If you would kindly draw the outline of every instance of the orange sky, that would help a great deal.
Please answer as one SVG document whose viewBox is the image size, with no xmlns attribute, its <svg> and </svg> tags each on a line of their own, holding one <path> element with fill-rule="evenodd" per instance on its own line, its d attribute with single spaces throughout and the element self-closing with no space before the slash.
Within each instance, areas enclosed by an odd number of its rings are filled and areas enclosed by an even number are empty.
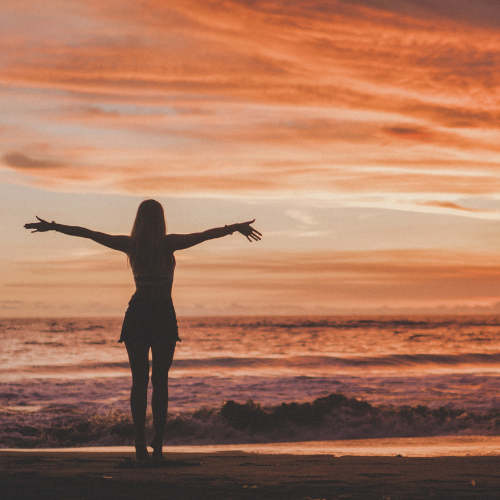
<svg viewBox="0 0 500 500">
<path fill-rule="evenodd" d="M 30 235 L 21 226 L 37 216 L 114 233 L 129 233 L 138 202 L 147 197 L 156 197 L 165 205 L 170 232 L 190 232 L 255 217 L 265 239 L 251 246 L 237 235 L 180 253 L 174 295 L 179 314 L 374 312 L 378 310 L 464 310 L 464 306 L 497 311 L 500 259 L 497 255 L 500 211 L 499 141 L 500 63 L 500 7 L 489 1 L 444 0 L 256 1 L 141 1 L 3 0 L 1 10 L 0 106 L 0 201 L 3 242 L 0 251 L 0 315 L 121 314 L 134 287 L 124 258 L 88 242 L 52 234 Z"/>
</svg>

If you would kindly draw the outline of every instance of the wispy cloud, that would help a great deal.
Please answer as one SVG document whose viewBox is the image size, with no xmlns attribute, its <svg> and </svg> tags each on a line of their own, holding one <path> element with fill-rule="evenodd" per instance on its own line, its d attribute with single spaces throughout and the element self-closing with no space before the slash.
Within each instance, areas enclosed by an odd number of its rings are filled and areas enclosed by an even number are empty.
<svg viewBox="0 0 500 500">
<path fill-rule="evenodd" d="M 84 10 L 75 3 L 50 0 L 42 5 L 35 2 L 8 2 L 4 8 L 6 29 L 0 40 L 4 53 L 1 82 L 9 92 L 24 92 L 16 108 L 0 119 L 4 127 L 15 121 L 16 136 L 5 142 L 4 166 L 24 172 L 17 182 L 39 185 L 61 184 L 67 189 L 89 188 L 93 182 L 100 190 L 147 193 L 154 187 L 159 192 L 180 194 L 246 192 L 252 195 L 279 192 L 336 193 L 366 191 L 473 194 L 498 192 L 496 173 L 500 134 L 498 121 L 500 77 L 494 70 L 500 63 L 500 44 L 497 34 L 500 7 L 490 2 L 374 0 L 320 2 L 315 0 L 258 2 L 195 0 L 173 4 L 152 0 L 145 2 L 87 2 Z M 61 155 L 49 157 L 32 154 L 37 143 L 47 144 Z M 66 148 L 81 150 L 78 162 L 64 154 Z M 477 177 L 462 176 L 464 169 L 477 171 Z M 78 175 L 66 166 L 77 164 Z M 421 174 L 414 169 L 426 167 Z"/>
<path fill-rule="evenodd" d="M 290 209 L 285 212 L 288 216 L 300 222 L 304 225 L 307 226 L 317 224 L 317 221 L 311 216 L 307 214 L 302 211 L 295 209 Z"/>
<path fill-rule="evenodd" d="M 397 308 L 410 305 L 426 307 L 452 303 L 477 304 L 493 303 L 498 300 L 497 290 L 500 277 L 500 258 L 495 254 L 432 250 L 324 251 L 299 251 L 251 252 L 242 250 L 227 254 L 205 249 L 193 254 L 197 257 L 179 259 L 174 296 L 179 310 L 189 310 L 193 302 L 202 302 L 206 308 L 228 306 L 234 302 L 244 304 L 254 313 L 260 306 L 272 304 L 286 304 L 290 307 L 300 307 L 307 311 L 314 311 L 319 307 L 336 310 L 340 307 L 371 308 L 385 306 Z M 17 270 L 23 268 L 27 275 L 24 281 L 15 280 L 5 284 L 7 289 L 29 298 L 29 289 L 35 290 L 35 296 L 40 294 L 40 287 L 61 295 L 78 293 L 89 300 L 95 290 L 102 294 L 104 290 L 113 290 L 122 297 L 123 304 L 133 288 L 131 277 L 122 259 L 105 252 L 88 257 L 43 259 L 37 262 L 20 261 L 16 264 Z M 73 277 L 70 282 L 61 278 L 69 274 Z"/>
<path fill-rule="evenodd" d="M 272 303 L 297 304 L 311 310 L 318 306 L 329 308 L 353 306 L 368 308 L 381 306 L 398 307 L 413 304 L 417 306 L 432 306 L 454 302 L 477 304 L 497 301 L 497 283 L 500 276 L 500 262 L 496 256 L 489 254 L 479 255 L 471 253 L 430 250 L 392 250 L 371 252 L 278 252 L 273 254 L 245 256 L 241 255 L 225 258 L 209 255 L 204 259 L 184 262 L 182 276 L 178 277 L 177 286 L 178 299 L 180 304 L 192 293 L 203 295 L 200 291 L 207 287 L 237 301 L 258 302 L 257 296 Z M 246 280 L 240 280 L 243 273 Z"/>
<path fill-rule="evenodd" d="M 439 201 L 429 201 L 422 203 L 424 206 L 435 207 L 453 210 L 458 210 L 470 212 L 484 212 L 485 210 L 478 209 L 474 208 L 469 208 L 461 206 L 456 203 L 448 201 Z"/>
</svg>

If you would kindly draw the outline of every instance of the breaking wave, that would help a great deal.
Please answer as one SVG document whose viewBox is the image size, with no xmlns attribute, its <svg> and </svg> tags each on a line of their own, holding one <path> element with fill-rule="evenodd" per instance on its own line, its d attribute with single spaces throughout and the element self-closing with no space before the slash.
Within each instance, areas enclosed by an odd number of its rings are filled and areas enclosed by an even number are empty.
<svg viewBox="0 0 500 500">
<path fill-rule="evenodd" d="M 231 444 L 252 443 L 316 441 L 346 439 L 367 439 L 391 437 L 414 437 L 460 435 L 500 435 L 500 410 L 479 412 L 468 409 L 432 408 L 423 405 L 409 406 L 374 406 L 367 402 L 338 393 L 333 393 L 328 396 L 304 403 L 287 403 L 266 407 L 252 401 L 242 403 L 228 401 L 218 408 L 203 408 L 192 413 L 171 416 L 167 424 L 167 440 L 170 445 Z M 103 414 L 85 412 L 72 405 L 58 405 L 45 408 L 35 414 L 19 414 L 18 418 L 0 430 L 0 448 L 39 448 L 101 446 L 120 446 L 133 444 L 133 427 L 130 415 L 119 410 Z M 151 429 L 151 415 L 147 424 Z"/>
</svg>

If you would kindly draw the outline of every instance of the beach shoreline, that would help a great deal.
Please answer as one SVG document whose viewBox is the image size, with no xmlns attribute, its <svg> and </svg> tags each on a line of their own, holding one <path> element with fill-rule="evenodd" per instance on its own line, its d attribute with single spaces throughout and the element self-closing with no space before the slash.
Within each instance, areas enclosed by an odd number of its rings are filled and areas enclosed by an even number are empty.
<svg viewBox="0 0 500 500">
<path fill-rule="evenodd" d="M 226 453 L 242 452 L 254 454 L 287 455 L 321 455 L 348 456 L 395 456 L 414 457 L 479 456 L 500 456 L 500 436 L 482 435 L 452 435 L 448 436 L 402 437 L 364 439 L 281 442 L 192 445 L 164 445 L 164 451 L 169 454 Z M 41 453 L 72 453 L 76 452 L 93 453 L 119 453 L 126 454 L 134 452 L 134 446 L 91 446 L 87 447 L 53 448 L 0 448 L 0 452 Z"/>
<path fill-rule="evenodd" d="M 418 499 L 422 498 L 485 499 L 498 499 L 500 488 L 500 456 L 429 457 L 265 454 L 239 451 L 208 453 L 168 453 L 162 467 L 136 467 L 129 452 L 100 452 L 79 450 L 74 451 L 0 450 L 0 473 L 3 499 L 91 499 L 104 498 L 108 500 L 140 498 L 157 499 L 250 499 L 255 498 L 296 500 L 345 498 L 366 499 Z"/>
</svg>

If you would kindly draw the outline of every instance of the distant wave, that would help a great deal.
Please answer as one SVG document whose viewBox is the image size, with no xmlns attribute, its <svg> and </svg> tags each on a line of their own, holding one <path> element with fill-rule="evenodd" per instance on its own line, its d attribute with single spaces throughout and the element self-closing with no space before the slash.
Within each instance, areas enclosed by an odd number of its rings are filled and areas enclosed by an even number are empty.
<svg viewBox="0 0 500 500">
<path fill-rule="evenodd" d="M 445 366 L 470 364 L 475 365 L 500 365 L 500 353 L 467 353 L 455 355 L 421 354 L 407 354 L 372 357 L 365 357 L 361 356 L 351 357 L 316 356 L 297 356 L 278 358 L 247 358 L 223 357 L 200 359 L 178 359 L 173 362 L 173 368 L 209 368 L 220 367 L 243 368 L 252 367 L 256 368 L 265 367 L 316 367 L 320 366 L 339 367 L 358 367 L 362 366 L 371 367 L 395 367 L 427 365 L 431 364 Z"/>
<path fill-rule="evenodd" d="M 2 373 L 9 374 L 19 373 L 28 374 L 35 374 L 39 377 L 47 376 L 48 378 L 52 374 L 56 374 L 60 373 L 65 374 L 77 373 L 81 375 L 82 372 L 93 371 L 98 371 L 129 370 L 129 364 L 127 360 L 123 362 L 81 362 L 77 364 L 49 365 L 51 364 L 36 364 L 29 366 L 24 366 L 12 368 L 0 369 L 0 376 Z"/>
<path fill-rule="evenodd" d="M 219 408 L 213 409 L 204 408 L 193 413 L 180 415 L 170 418 L 167 425 L 168 442 L 172 445 L 260 443 L 265 442 L 291 442 L 344 439 L 368 439 L 390 437 L 414 437 L 456 435 L 500 435 L 500 410 L 479 413 L 471 409 L 430 408 L 426 406 L 373 406 L 367 402 L 348 397 L 340 393 L 333 393 L 309 403 L 284 403 L 266 408 L 252 401 L 242 404 L 229 400 Z M 130 416 L 120 411 L 114 411 L 103 415 L 85 413 L 70 405 L 60 405 L 46 408 L 37 414 L 23 415 L 16 421 L 0 427 L 0 447 L 27 448 L 75 447 L 80 446 L 116 446 L 133 444 L 133 428 Z"/>
<path fill-rule="evenodd" d="M 376 316 L 367 317 L 357 316 L 333 315 L 331 316 L 285 316 L 263 317 L 229 317 L 219 318 L 215 317 L 205 318 L 188 317 L 179 319 L 192 327 L 201 327 L 214 326 L 218 323 L 222 326 L 256 328 L 273 328 L 290 329 L 299 328 L 303 329 L 308 328 L 352 329 L 361 328 L 397 329 L 404 328 L 434 329 L 451 326 L 500 326 L 500 315 L 421 315 L 399 316 L 392 315 Z"/>
<path fill-rule="evenodd" d="M 466 365 L 485 366 L 500 366 L 500 352 L 495 353 L 468 353 L 453 355 L 425 354 L 398 354 L 382 356 L 365 357 L 361 356 L 347 357 L 323 356 L 260 357 L 223 357 L 184 359 L 174 359 L 172 366 L 173 370 L 177 370 L 230 369 L 274 369 L 290 368 L 303 369 L 368 368 L 403 368 L 433 366 L 449 367 Z M 129 369 L 129 361 L 116 362 L 80 363 L 76 365 L 37 365 L 20 367 L 18 370 L 24 373 L 40 373 L 40 375 L 63 372 L 102 371 L 125 370 Z M 3 372 L 11 374 L 17 369 L 0 369 L 0 374 Z"/>
</svg>

